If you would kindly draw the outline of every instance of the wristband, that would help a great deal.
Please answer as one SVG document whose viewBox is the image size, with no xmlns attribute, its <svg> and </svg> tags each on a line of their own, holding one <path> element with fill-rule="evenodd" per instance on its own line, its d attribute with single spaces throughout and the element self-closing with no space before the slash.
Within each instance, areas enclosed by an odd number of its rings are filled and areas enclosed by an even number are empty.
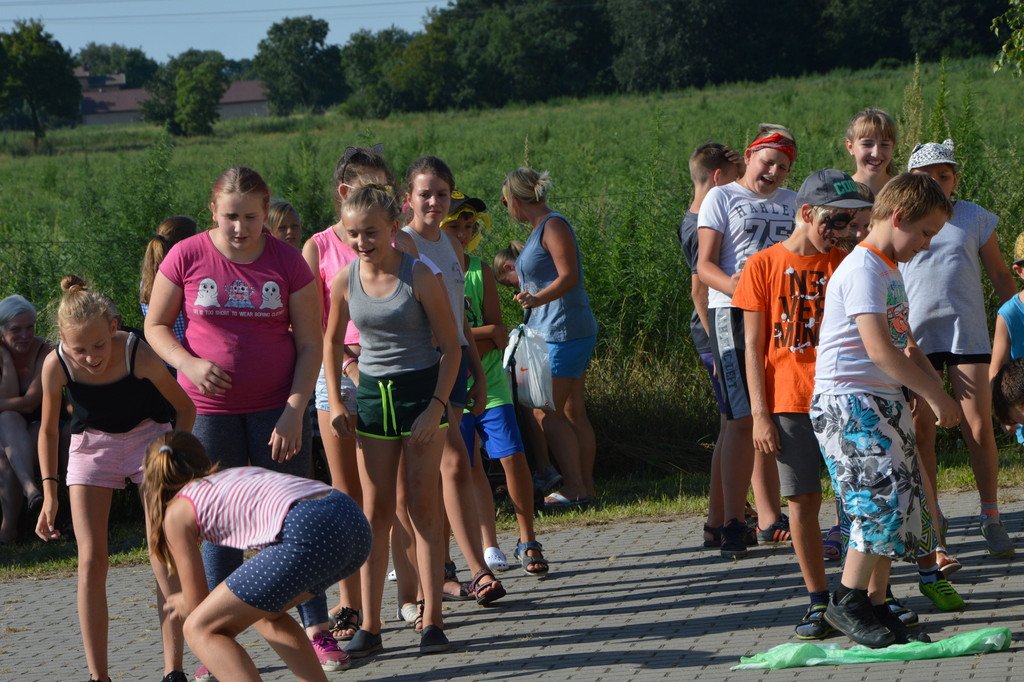
<svg viewBox="0 0 1024 682">
<path fill-rule="evenodd" d="M 357 358 L 349 358 L 343 362 L 342 368 L 342 372 L 345 373 L 348 367 L 352 364 L 357 362 Z"/>
<path fill-rule="evenodd" d="M 447 403 L 435 395 L 433 395 L 432 398 L 433 400 L 437 400 L 442 406 L 446 411 L 447 407 Z"/>
<path fill-rule="evenodd" d="M 42 482 L 44 482 L 48 480 L 51 480 L 57 483 L 59 483 L 59 479 L 55 477 L 51 476 L 46 477 L 42 478 Z"/>
</svg>

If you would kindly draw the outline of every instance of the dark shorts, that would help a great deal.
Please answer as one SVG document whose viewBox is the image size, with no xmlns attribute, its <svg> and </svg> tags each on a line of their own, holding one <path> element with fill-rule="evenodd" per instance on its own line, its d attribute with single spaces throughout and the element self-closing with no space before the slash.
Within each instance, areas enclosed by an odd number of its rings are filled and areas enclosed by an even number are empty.
<svg viewBox="0 0 1024 682">
<path fill-rule="evenodd" d="M 818 441 L 808 414 L 802 413 L 781 413 L 771 415 L 772 420 L 778 430 L 781 446 L 781 453 L 776 459 L 779 474 L 781 495 L 785 497 L 810 493 L 822 493 L 820 478 L 823 459 Z"/>
<path fill-rule="evenodd" d="M 928 354 L 927 357 L 935 370 L 941 374 L 944 368 L 964 364 L 985 364 L 987 365 L 991 363 L 991 354 L 957 354 L 949 352 L 938 352 Z"/>
<path fill-rule="evenodd" d="M 357 434 L 364 436 L 394 440 L 409 435 L 413 423 L 432 402 L 440 366 L 436 364 L 426 369 L 406 372 L 386 377 L 373 377 L 360 372 L 357 393 Z M 447 409 L 440 418 L 439 426 L 447 426 Z"/>
<path fill-rule="evenodd" d="M 448 404 L 457 409 L 462 409 L 466 407 L 468 391 L 468 383 L 469 373 L 467 353 L 467 346 L 462 346 L 461 360 L 455 382 L 449 396 Z"/>
<path fill-rule="evenodd" d="M 700 359 L 705 368 L 716 399 L 720 414 L 724 414 L 726 409 L 722 395 L 720 386 L 715 376 L 714 365 L 714 354 L 710 352 L 699 354 Z"/>
<path fill-rule="evenodd" d="M 750 416 L 751 411 L 745 374 L 745 350 L 743 316 L 744 310 L 737 308 L 715 308 L 709 310 L 710 326 L 710 336 L 719 386 L 724 403 L 724 412 L 729 420 Z"/>
<path fill-rule="evenodd" d="M 297 501 L 288 512 L 277 541 L 261 550 L 228 576 L 225 583 L 232 593 L 248 605 L 272 613 L 280 613 L 291 602 L 304 593 L 316 595 L 359 569 L 369 554 L 372 537 L 371 530 L 364 514 L 352 499 L 339 491 L 333 491 L 325 497 Z"/>
</svg>

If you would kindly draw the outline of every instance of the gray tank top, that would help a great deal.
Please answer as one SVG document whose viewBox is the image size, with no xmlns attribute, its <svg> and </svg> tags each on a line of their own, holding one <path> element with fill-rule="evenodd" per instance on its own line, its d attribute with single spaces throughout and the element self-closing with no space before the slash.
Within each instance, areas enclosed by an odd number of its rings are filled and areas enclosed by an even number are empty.
<svg viewBox="0 0 1024 682">
<path fill-rule="evenodd" d="M 349 266 L 348 300 L 350 316 L 360 334 L 361 353 L 359 359 L 360 371 L 372 377 L 383 377 L 410 371 L 426 369 L 439 361 L 439 353 L 433 342 L 431 327 L 422 305 L 415 297 L 413 286 L 413 269 L 416 259 L 402 252 L 399 280 L 394 291 L 381 299 L 366 295 L 359 278 L 360 260 L 353 261 Z"/>
<path fill-rule="evenodd" d="M 447 235 L 442 233 L 439 240 L 432 242 L 420 235 L 411 226 L 407 226 L 402 229 L 412 237 L 420 254 L 425 256 L 434 263 L 441 273 L 452 310 L 456 323 L 460 346 L 468 345 L 464 332 L 465 306 L 465 274 L 463 270 L 460 256 L 455 251 Z"/>
</svg>

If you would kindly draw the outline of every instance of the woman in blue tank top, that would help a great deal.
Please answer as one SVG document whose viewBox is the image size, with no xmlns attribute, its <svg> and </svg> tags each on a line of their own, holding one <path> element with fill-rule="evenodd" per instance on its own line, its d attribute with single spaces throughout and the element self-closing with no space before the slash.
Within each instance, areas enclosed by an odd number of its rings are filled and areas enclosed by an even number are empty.
<svg viewBox="0 0 1024 682">
<path fill-rule="evenodd" d="M 515 265 L 522 291 L 514 298 L 527 312 L 527 326 L 541 332 L 547 342 L 550 357 L 554 400 L 554 412 L 536 411 L 565 480 L 563 488 L 544 499 L 547 506 L 585 505 L 593 494 L 593 471 L 596 449 L 594 432 L 587 416 L 584 401 L 585 372 L 595 347 L 597 327 L 584 286 L 582 259 L 575 233 L 565 218 L 547 207 L 546 197 L 551 181 L 548 174 L 524 167 L 508 174 L 503 184 L 503 202 L 513 219 L 532 225 L 533 230 Z"/>
</svg>

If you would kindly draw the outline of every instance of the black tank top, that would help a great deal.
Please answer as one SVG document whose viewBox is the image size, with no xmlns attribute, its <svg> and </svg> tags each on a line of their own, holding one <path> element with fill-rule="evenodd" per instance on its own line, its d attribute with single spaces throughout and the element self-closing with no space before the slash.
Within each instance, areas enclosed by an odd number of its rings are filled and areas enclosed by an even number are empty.
<svg viewBox="0 0 1024 682">
<path fill-rule="evenodd" d="M 129 373 L 125 377 L 112 383 L 97 385 L 76 382 L 64 358 L 62 344 L 57 345 L 58 358 L 68 378 L 66 386 L 69 400 L 73 408 L 73 413 L 70 426 L 72 433 L 81 433 L 86 427 L 109 433 L 125 433 L 133 429 L 147 418 L 159 423 L 169 423 L 175 415 L 174 409 L 149 379 L 134 376 L 134 366 L 139 340 L 134 334 L 130 334 L 125 344 L 125 362 Z"/>
</svg>

